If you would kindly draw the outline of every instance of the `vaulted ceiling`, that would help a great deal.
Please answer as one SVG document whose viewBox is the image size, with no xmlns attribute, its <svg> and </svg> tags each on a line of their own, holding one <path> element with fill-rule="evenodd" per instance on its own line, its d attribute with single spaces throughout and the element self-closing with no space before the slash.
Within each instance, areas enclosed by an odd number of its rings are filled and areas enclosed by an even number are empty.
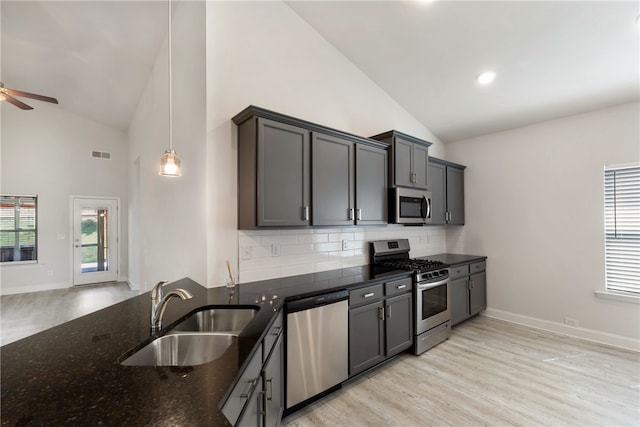
<svg viewBox="0 0 640 427">
<path fill-rule="evenodd" d="M 638 1 L 520 1 L 516 2 L 452 1 L 289 1 L 289 7 L 401 105 L 443 141 L 457 140 L 639 99 L 640 29 L 635 21 L 640 11 Z M 120 129 L 127 128 L 166 35 L 167 1 L 1 1 L 2 80 L 8 87 L 57 97 L 67 110 Z M 491 85 L 479 87 L 474 78 L 481 72 L 490 69 L 498 75 Z"/>
</svg>

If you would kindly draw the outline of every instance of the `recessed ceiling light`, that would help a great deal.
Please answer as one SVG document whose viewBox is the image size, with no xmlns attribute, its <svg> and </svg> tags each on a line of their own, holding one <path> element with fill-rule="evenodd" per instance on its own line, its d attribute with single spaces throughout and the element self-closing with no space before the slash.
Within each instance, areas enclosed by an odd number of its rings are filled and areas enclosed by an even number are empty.
<svg viewBox="0 0 640 427">
<path fill-rule="evenodd" d="M 496 77 L 496 73 L 492 71 L 487 71 L 478 75 L 476 79 L 479 84 L 484 85 L 491 84 L 489 83 L 493 82 Z"/>
</svg>

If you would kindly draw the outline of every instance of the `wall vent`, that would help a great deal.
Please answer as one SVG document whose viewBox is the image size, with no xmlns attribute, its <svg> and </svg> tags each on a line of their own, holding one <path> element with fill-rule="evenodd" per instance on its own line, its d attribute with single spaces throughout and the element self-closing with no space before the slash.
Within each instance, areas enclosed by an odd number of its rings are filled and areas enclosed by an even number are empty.
<svg viewBox="0 0 640 427">
<path fill-rule="evenodd" d="M 111 157 L 111 153 L 107 152 L 93 151 L 92 150 L 91 155 L 93 158 L 97 158 L 110 159 Z"/>
</svg>

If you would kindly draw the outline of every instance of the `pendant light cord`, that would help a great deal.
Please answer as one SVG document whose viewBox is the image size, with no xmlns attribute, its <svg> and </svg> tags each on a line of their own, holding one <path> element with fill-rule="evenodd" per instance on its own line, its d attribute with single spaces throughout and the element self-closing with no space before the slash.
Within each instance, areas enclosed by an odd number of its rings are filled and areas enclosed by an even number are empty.
<svg viewBox="0 0 640 427">
<path fill-rule="evenodd" d="M 170 149 L 173 150 L 172 145 L 172 128 L 173 130 L 172 121 L 172 31 L 171 29 L 172 25 L 172 21 L 171 0 L 168 0 L 168 76 L 169 80 L 168 84 L 169 88 L 169 135 Z"/>
</svg>

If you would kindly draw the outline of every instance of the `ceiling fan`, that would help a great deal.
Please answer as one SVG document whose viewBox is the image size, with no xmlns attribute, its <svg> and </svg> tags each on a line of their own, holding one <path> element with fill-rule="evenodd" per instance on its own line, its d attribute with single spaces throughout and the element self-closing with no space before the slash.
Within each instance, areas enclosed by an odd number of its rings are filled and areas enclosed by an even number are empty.
<svg viewBox="0 0 640 427">
<path fill-rule="evenodd" d="M 22 91 L 5 88 L 3 83 L 0 82 L 0 100 L 5 100 L 14 105 L 24 110 L 30 110 L 34 108 L 15 98 L 16 97 L 20 97 L 29 98 L 42 101 L 58 104 L 58 99 L 50 97 L 26 92 Z"/>
</svg>

